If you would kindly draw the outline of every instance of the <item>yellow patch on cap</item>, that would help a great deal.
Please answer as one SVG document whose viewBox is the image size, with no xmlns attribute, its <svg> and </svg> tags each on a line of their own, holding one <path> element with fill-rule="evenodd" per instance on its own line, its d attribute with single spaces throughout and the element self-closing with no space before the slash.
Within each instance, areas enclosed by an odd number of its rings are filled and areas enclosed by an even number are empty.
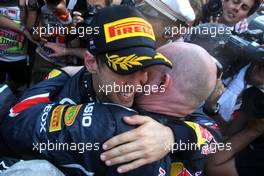
<svg viewBox="0 0 264 176">
<path fill-rule="evenodd" d="M 163 60 L 168 63 L 168 64 L 172 66 L 172 62 L 170 60 L 160 53 L 157 53 L 154 57 L 154 59 L 159 59 Z"/>
<path fill-rule="evenodd" d="M 143 61 L 152 59 L 151 57 L 147 56 L 136 56 L 136 54 L 133 54 L 128 56 L 124 56 L 120 57 L 119 55 L 114 55 L 108 56 L 108 54 L 106 54 L 107 61 L 109 66 L 113 68 L 116 72 L 118 69 L 117 65 L 121 69 L 127 71 L 130 69 L 128 68 L 133 68 L 135 66 L 141 66 L 144 65 L 140 62 Z"/>
<path fill-rule="evenodd" d="M 132 17 L 123 19 L 113 22 L 105 24 L 104 25 L 104 29 L 106 41 L 106 43 L 112 42 L 117 40 L 132 37 L 146 37 L 151 39 L 155 41 L 155 35 L 152 27 L 150 23 L 143 19 L 138 17 Z"/>
</svg>

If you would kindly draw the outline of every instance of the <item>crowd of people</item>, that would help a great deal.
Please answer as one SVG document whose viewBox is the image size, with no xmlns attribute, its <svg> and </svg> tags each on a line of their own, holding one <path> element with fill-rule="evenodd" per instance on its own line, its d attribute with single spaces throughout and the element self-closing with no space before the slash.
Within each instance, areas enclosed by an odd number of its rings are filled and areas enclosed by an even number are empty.
<svg viewBox="0 0 264 176">
<path fill-rule="evenodd" d="M 33 175 L 52 175 L 56 176 L 67 175 L 106 176 L 129 175 L 159 176 L 224 175 L 259 175 L 264 164 L 264 144 L 263 140 L 264 128 L 264 58 L 262 49 L 264 30 L 260 31 L 263 38 L 252 41 L 242 36 L 253 35 L 248 28 L 251 14 L 256 14 L 263 1 L 259 0 L 96 0 L 2 0 L 0 4 L 0 175 L 8 176 Z M 245 40 L 253 43 L 249 51 L 238 43 Z"/>
</svg>

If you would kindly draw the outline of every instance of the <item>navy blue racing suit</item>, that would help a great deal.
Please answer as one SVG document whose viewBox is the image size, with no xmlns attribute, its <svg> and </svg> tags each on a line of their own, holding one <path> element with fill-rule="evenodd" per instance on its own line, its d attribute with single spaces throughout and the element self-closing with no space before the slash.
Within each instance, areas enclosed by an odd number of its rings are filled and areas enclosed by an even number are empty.
<svg viewBox="0 0 264 176">
<path fill-rule="evenodd" d="M 86 104 L 79 104 L 83 99 L 80 91 L 91 90 L 86 92 L 87 97 L 91 96 L 92 90 L 85 84 L 91 82 L 91 77 L 82 71 L 69 80 L 68 75 L 58 70 L 54 70 L 49 75 L 47 80 L 43 81 L 29 89 L 10 110 L 9 115 L 2 120 L 1 125 L 0 133 L 9 149 L 17 155 L 29 157 L 46 159 L 62 169 L 67 175 L 119 175 L 116 171 L 117 166 L 113 167 L 108 167 L 101 161 L 99 156 L 103 151 L 101 145 L 111 137 L 129 130 L 136 128 L 136 126 L 131 126 L 124 123 L 122 119 L 125 116 L 137 114 L 134 110 L 121 106 L 109 103 L 97 103 L 91 100 L 95 100 L 95 94 Z M 199 174 L 203 176 L 204 159 L 210 148 L 187 151 L 175 150 L 161 160 L 122 175 L 176 175 L 180 174 L 191 175 Z M 199 145 L 215 142 L 214 138 L 209 131 L 205 128 L 198 124 L 190 121 L 180 121 L 164 115 L 147 112 L 140 112 L 154 118 L 165 125 L 170 126 L 175 135 L 175 144 L 184 143 L 199 143 Z M 58 102 L 69 97 L 69 99 L 79 105 L 67 104 L 61 104 Z M 83 83 L 74 88 L 75 82 Z M 164 143 L 164 150 L 173 146 L 167 146 Z M 73 92 L 67 97 L 67 91 Z"/>
</svg>

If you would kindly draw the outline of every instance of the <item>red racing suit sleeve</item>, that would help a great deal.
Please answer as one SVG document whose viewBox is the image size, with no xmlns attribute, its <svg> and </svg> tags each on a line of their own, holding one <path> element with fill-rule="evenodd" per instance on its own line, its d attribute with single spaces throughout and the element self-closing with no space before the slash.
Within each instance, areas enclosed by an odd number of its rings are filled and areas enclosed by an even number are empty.
<svg viewBox="0 0 264 176">
<path fill-rule="evenodd" d="M 46 80 L 40 82 L 29 89 L 25 91 L 21 98 L 18 101 L 10 110 L 10 114 L 9 115 L 13 117 L 17 116 L 21 112 L 41 102 L 51 102 L 52 100 L 58 93 L 63 87 L 65 83 L 70 77 L 64 72 L 60 70 L 56 69 L 54 69 L 47 75 Z"/>
</svg>

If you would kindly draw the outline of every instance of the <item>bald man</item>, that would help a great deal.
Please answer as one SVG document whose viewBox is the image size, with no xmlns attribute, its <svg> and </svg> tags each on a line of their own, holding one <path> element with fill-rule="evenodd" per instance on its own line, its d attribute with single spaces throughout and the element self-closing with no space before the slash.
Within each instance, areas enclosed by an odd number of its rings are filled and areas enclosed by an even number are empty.
<svg viewBox="0 0 264 176">
<path fill-rule="evenodd" d="M 170 43 L 158 49 L 158 52 L 161 52 L 173 62 L 173 69 L 169 70 L 162 66 L 155 66 L 146 71 L 155 71 L 155 75 L 148 75 L 148 80 L 147 85 L 164 85 L 165 91 L 152 92 L 150 95 L 143 95 L 136 97 L 135 102 L 136 107 L 141 110 L 151 112 L 172 116 L 180 119 L 192 113 L 198 106 L 203 104 L 204 100 L 210 95 L 216 84 L 216 66 L 211 57 L 206 51 L 197 45 L 184 43 Z M 144 130 L 133 130 L 115 137 L 105 143 L 108 151 L 103 154 L 104 161 L 111 163 L 110 165 L 124 163 L 132 160 L 131 158 L 138 160 L 120 167 L 123 170 L 130 170 L 159 159 L 167 153 L 161 148 L 154 143 L 157 141 L 148 139 L 147 135 L 151 130 L 154 134 L 153 129 L 159 133 L 159 130 L 149 125 L 149 128 Z M 211 125 L 216 123 L 197 113 L 188 120 L 195 121 L 210 121 Z M 135 123 L 141 120 L 139 118 L 125 119 L 128 124 L 139 124 Z M 144 150 L 139 148 L 143 145 L 142 141 L 147 141 L 150 147 L 149 150 L 143 151 Z M 174 138 L 181 137 L 172 127 L 174 134 Z M 141 152 L 141 155 L 133 156 L 136 150 L 137 153 Z M 154 155 L 148 154 L 152 151 L 156 151 Z M 136 137 L 142 135 L 147 137 Z M 147 157 L 144 155 L 148 153 Z M 145 119 L 146 121 L 150 119 Z"/>
<path fill-rule="evenodd" d="M 117 175 L 116 171 L 116 167 L 105 167 L 108 165 L 112 165 L 124 160 L 133 161 L 132 166 L 136 168 L 142 165 L 158 160 L 162 158 L 173 149 L 173 140 L 175 144 L 184 143 L 193 143 L 201 145 L 208 143 L 215 142 L 211 133 L 201 126 L 192 122 L 184 122 L 183 118 L 194 111 L 210 94 L 214 89 L 216 81 L 216 67 L 210 56 L 205 50 L 198 46 L 192 44 L 182 43 L 171 43 L 159 49 L 158 51 L 170 58 L 175 66 L 172 71 L 162 66 L 157 67 L 157 75 L 151 76 L 147 85 L 161 85 L 165 88 L 163 90 L 150 92 L 148 96 L 143 94 L 136 99 L 138 106 L 138 111 L 142 114 L 147 115 L 162 123 L 157 125 L 162 126 L 162 124 L 169 126 L 168 130 L 174 131 L 174 140 L 172 135 L 172 143 L 164 144 L 163 141 L 155 141 L 162 144 L 161 153 L 167 153 L 160 158 L 156 158 L 152 161 L 142 161 L 139 157 L 141 158 L 140 147 L 134 151 L 125 146 L 130 142 L 137 147 L 138 141 L 133 141 L 133 129 L 139 135 L 144 135 L 140 128 L 134 129 L 135 126 L 126 125 L 123 121 L 123 116 L 136 114 L 138 113 L 130 109 L 111 104 L 104 104 L 90 103 L 79 105 L 66 106 L 55 103 L 40 103 L 28 109 L 25 108 L 16 118 L 5 118 L 2 123 L 3 127 L 1 133 L 5 141 L 12 150 L 18 154 L 28 154 L 44 158 L 62 167 L 67 168 L 79 165 L 85 173 L 95 173 L 101 175 L 110 174 Z M 173 162 L 172 173 L 183 172 L 188 172 L 192 174 L 203 171 L 203 163 L 206 152 L 198 149 L 198 150 L 175 151 L 161 160 L 133 171 L 128 175 L 157 175 L 163 172 L 169 172 L 171 160 Z M 80 155 L 79 151 L 44 150 L 40 153 L 38 149 L 32 152 L 33 144 L 59 143 L 58 142 L 66 144 L 71 144 L 88 143 L 92 144 L 91 151 L 84 152 Z M 60 82 L 65 81 L 66 74 L 62 73 L 59 75 L 51 78 L 40 83 L 24 94 L 21 101 L 25 100 L 34 93 L 41 87 L 44 94 L 43 85 L 45 84 L 46 93 L 52 94 L 51 90 L 54 91 L 54 87 Z M 122 143 L 126 144 L 102 154 L 103 150 L 102 143 L 111 137 L 126 131 L 127 132 L 105 143 L 104 148 L 111 148 Z M 133 124 L 135 120 L 144 123 L 149 117 L 143 118 L 137 115 L 132 118 L 125 118 L 125 121 Z M 202 140 L 204 132 L 209 135 L 211 140 L 206 141 Z M 40 133 L 44 118 L 46 133 Z M 129 170 L 125 167 L 119 167 L 118 172 L 125 172 Z M 148 150 L 153 151 L 151 142 Z M 105 166 L 100 160 L 100 158 L 106 161 Z M 75 175 L 81 171 L 75 168 Z M 22 128 L 24 125 L 31 126 L 31 128 Z M 155 133 L 159 133 L 157 127 Z M 197 141 L 204 141 L 204 143 L 200 143 Z M 15 131 L 11 135 L 10 131 Z M 19 145 L 21 148 L 14 147 Z M 152 129 L 150 125 L 149 132 Z M 145 140 L 149 141 L 147 137 Z M 179 166 L 181 170 L 177 169 Z"/>
<path fill-rule="evenodd" d="M 136 105 L 140 108 L 151 112 L 155 112 L 179 117 L 184 117 L 193 112 L 210 94 L 214 88 L 216 83 L 216 68 L 215 64 L 212 60 L 210 55 L 203 49 L 197 45 L 184 43 L 172 43 L 164 46 L 158 49 L 157 51 L 164 54 L 173 61 L 173 69 L 170 70 L 162 66 L 155 66 L 146 70 L 156 70 L 150 73 L 157 73 L 150 75 L 147 84 L 154 85 L 152 84 L 160 85 L 164 85 L 166 90 L 165 92 L 161 92 L 153 93 L 147 96 L 140 96 L 136 98 Z"/>
</svg>

